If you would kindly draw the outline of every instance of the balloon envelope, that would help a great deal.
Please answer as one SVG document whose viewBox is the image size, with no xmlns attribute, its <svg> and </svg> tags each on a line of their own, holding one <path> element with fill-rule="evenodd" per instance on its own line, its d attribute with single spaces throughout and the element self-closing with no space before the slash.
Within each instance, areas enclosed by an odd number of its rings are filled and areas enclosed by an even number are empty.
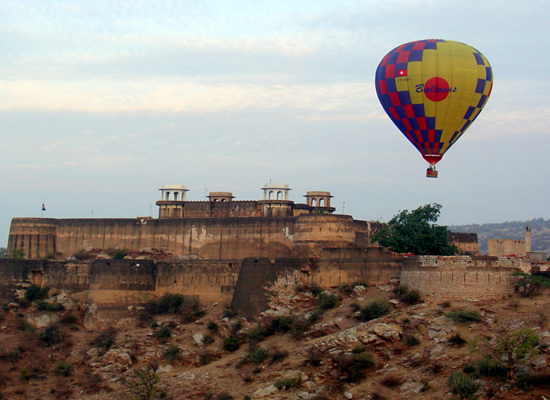
<svg viewBox="0 0 550 400">
<path fill-rule="evenodd" d="M 434 164 L 438 162 L 446 151 L 455 143 L 480 113 L 491 93 L 493 81 L 492 69 L 486 58 L 479 51 L 468 45 L 450 40 L 431 39 L 411 42 L 397 47 L 383 58 L 376 71 L 376 90 L 380 101 L 388 116 L 429 163 Z"/>
</svg>

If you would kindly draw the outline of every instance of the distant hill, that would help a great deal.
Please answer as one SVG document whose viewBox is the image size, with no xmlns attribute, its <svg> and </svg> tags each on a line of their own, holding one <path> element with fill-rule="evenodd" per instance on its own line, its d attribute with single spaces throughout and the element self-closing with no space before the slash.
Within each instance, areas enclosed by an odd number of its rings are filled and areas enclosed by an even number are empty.
<svg viewBox="0 0 550 400">
<path fill-rule="evenodd" d="M 543 217 L 529 221 L 515 221 L 499 223 L 463 225 L 446 226 L 453 232 L 472 232 L 477 233 L 478 237 L 479 248 L 480 254 L 487 254 L 487 239 L 511 239 L 524 240 L 525 236 L 525 226 L 531 226 L 532 247 L 532 251 L 543 251 L 550 254 L 550 220 L 544 220 Z"/>
</svg>

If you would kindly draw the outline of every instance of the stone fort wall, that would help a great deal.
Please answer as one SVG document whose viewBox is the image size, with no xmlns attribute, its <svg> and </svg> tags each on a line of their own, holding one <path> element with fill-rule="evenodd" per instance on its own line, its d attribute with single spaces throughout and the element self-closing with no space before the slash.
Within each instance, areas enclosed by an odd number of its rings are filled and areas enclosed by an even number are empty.
<svg viewBox="0 0 550 400">
<path fill-rule="evenodd" d="M 243 260 L 183 260 L 174 262 L 143 260 L 56 261 L 0 259 L 0 301 L 5 302 L 12 301 L 16 292 L 25 290 L 31 283 L 49 287 L 55 292 L 64 292 L 94 311 L 95 318 L 113 319 L 113 312 L 122 312 L 130 305 L 139 305 L 168 293 L 176 293 L 197 298 L 203 302 L 217 302 L 234 307 L 241 315 L 252 318 L 268 307 L 268 289 L 280 276 L 295 276 L 297 272 L 301 283 L 318 285 L 324 287 L 333 287 L 359 280 L 374 284 L 382 284 L 400 273 L 402 262 L 393 262 L 386 260 L 347 259 L 333 260 L 321 260 L 313 258 L 247 258 Z"/>
<path fill-rule="evenodd" d="M 521 259 L 502 258 L 486 256 L 455 256 L 451 257 L 433 256 L 418 257 L 417 263 L 405 265 L 401 273 L 401 283 L 418 290 L 423 294 L 444 299 L 476 299 L 481 300 L 499 298 L 513 293 L 515 280 L 513 273 L 518 270 L 529 272 L 531 268 L 531 264 Z"/>
<path fill-rule="evenodd" d="M 33 259 L 43 258 L 50 254 L 66 257 L 88 248 L 105 249 L 111 248 L 130 249 L 140 249 L 148 247 L 163 247 L 177 255 L 193 255 L 207 259 L 242 259 L 248 257 L 277 257 L 310 256 L 321 252 L 323 247 L 351 247 L 368 245 L 368 226 L 366 222 L 353 220 L 351 216 L 341 215 L 308 214 L 295 217 L 207 218 L 163 219 L 142 218 L 132 219 L 57 219 L 35 218 L 13 218 L 11 225 L 8 244 L 8 253 L 17 248 L 23 252 L 26 258 Z"/>
<path fill-rule="evenodd" d="M 221 202 L 217 201 L 161 201 L 156 203 L 159 207 L 159 218 L 208 218 L 257 217 L 261 217 L 261 210 L 257 201 L 250 200 Z"/>
<path fill-rule="evenodd" d="M 257 258 L 214 260 L 183 260 L 175 262 L 139 260 L 56 261 L 0 259 L 0 301 L 11 302 L 16 291 L 23 290 L 33 283 L 67 293 L 96 312 L 91 314 L 96 321 L 113 319 L 113 310 L 124 311 L 130 305 L 138 305 L 168 293 L 176 293 L 197 298 L 204 302 L 221 302 L 232 307 L 245 317 L 252 318 L 268 307 L 269 297 L 268 288 L 281 278 L 298 280 L 304 284 L 316 284 L 323 288 L 336 287 L 346 283 L 362 281 L 370 285 L 386 284 L 391 278 L 400 277 L 401 283 L 418 290 L 424 295 L 447 299 L 490 299 L 512 294 L 514 290 L 514 271 L 530 269 L 530 264 L 520 259 L 458 256 L 454 257 L 392 257 L 387 253 L 378 250 L 365 257 L 341 258 L 330 258 L 330 251 L 327 258 Z"/>
</svg>

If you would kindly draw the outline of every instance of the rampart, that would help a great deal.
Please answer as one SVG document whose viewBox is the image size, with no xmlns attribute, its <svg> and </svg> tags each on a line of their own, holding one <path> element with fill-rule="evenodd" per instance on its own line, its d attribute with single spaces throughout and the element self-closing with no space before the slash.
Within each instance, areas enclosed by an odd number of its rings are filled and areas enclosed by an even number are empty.
<svg viewBox="0 0 550 400">
<path fill-rule="evenodd" d="M 56 292 L 64 292 L 87 307 L 91 322 L 99 323 L 104 322 L 125 311 L 128 306 L 141 304 L 167 293 L 176 293 L 197 298 L 203 302 L 220 302 L 233 308 L 245 317 L 253 318 L 260 312 L 268 308 L 270 286 L 280 278 L 298 280 L 294 283 L 315 284 L 324 288 L 337 287 L 343 284 L 360 281 L 370 285 L 386 284 L 391 278 L 400 277 L 401 283 L 418 290 L 424 295 L 447 299 L 475 299 L 482 300 L 500 297 L 514 293 L 514 272 L 519 269 L 530 270 L 530 263 L 521 259 L 474 256 L 437 257 L 433 256 L 392 257 L 390 253 L 375 248 L 364 250 L 362 255 L 358 250 L 348 249 L 341 250 L 338 258 L 339 249 L 325 249 L 322 257 L 255 258 L 215 260 L 182 260 L 178 261 L 128 260 L 58 261 L 0 259 L 0 301 L 6 302 L 12 301 L 15 293 L 24 289 L 32 283 L 52 288 Z"/>
<path fill-rule="evenodd" d="M 167 293 L 176 293 L 197 298 L 201 301 L 231 304 L 245 316 L 252 318 L 267 307 L 268 298 L 266 289 L 281 275 L 291 275 L 297 271 L 303 283 L 331 287 L 360 280 L 370 284 L 380 284 L 386 282 L 393 276 L 398 276 L 404 260 L 392 261 L 388 259 L 338 259 L 294 258 L 247 258 L 243 260 L 184 260 L 173 262 L 146 260 L 118 260 L 60 261 L 0 259 L 0 301 L 11 302 L 16 291 L 23 290 L 31 284 L 50 287 L 54 292 L 64 292 L 70 294 L 72 298 L 100 310 L 123 310 L 130 305 L 139 305 Z"/>
<path fill-rule="evenodd" d="M 531 264 L 521 259 L 502 258 L 487 256 L 455 256 L 451 257 L 433 256 L 415 257 L 417 262 L 405 265 L 401 273 L 401 283 L 417 290 L 424 294 L 435 296 L 444 299 L 485 299 L 500 298 L 513 293 L 515 280 L 513 273 L 520 269 L 527 272 L 531 270 Z"/>
<path fill-rule="evenodd" d="M 159 218 L 224 218 L 247 217 L 261 217 L 261 210 L 258 201 L 248 200 L 242 201 L 230 201 L 226 202 L 210 201 L 156 201 L 159 208 Z"/>
<path fill-rule="evenodd" d="M 125 219 L 70 219 L 14 218 L 11 224 L 8 246 L 8 253 L 18 248 L 30 259 L 37 259 L 52 255 L 67 257 L 87 248 L 106 249 L 110 248 L 131 249 L 142 249 L 148 247 L 163 247 L 177 255 L 193 255 L 206 259 L 242 259 L 248 257 L 299 257 L 316 255 L 321 252 L 323 247 L 354 247 L 368 245 L 368 226 L 366 222 L 353 220 L 349 215 L 307 214 L 293 217 L 208 218 L 153 219 L 149 218 Z M 211 204 L 208 202 L 201 202 L 201 206 Z"/>
</svg>

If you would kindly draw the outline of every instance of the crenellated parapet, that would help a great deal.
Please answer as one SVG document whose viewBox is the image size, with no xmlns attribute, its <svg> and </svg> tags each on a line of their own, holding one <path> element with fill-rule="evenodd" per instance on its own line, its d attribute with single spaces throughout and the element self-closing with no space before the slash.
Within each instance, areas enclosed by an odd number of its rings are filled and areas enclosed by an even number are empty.
<svg viewBox="0 0 550 400">
<path fill-rule="evenodd" d="M 332 214 L 336 209 L 330 206 L 330 200 L 333 196 L 328 191 L 311 191 L 306 193 L 306 204 L 296 203 L 288 198 L 291 189 L 288 184 L 274 184 L 270 183 L 263 186 L 263 199 L 255 200 L 235 201 L 232 192 L 210 192 L 205 201 L 186 201 L 186 193 L 189 191 L 185 185 L 164 185 L 161 189 L 161 199 L 155 203 L 159 208 L 159 218 L 239 218 L 262 217 L 270 218 L 275 217 L 289 217 L 315 213 L 320 214 Z"/>
<path fill-rule="evenodd" d="M 245 201 L 164 201 L 163 200 L 155 202 L 159 207 L 159 219 L 174 218 L 240 218 L 261 217 L 261 211 L 257 201 L 243 200 Z"/>
</svg>

